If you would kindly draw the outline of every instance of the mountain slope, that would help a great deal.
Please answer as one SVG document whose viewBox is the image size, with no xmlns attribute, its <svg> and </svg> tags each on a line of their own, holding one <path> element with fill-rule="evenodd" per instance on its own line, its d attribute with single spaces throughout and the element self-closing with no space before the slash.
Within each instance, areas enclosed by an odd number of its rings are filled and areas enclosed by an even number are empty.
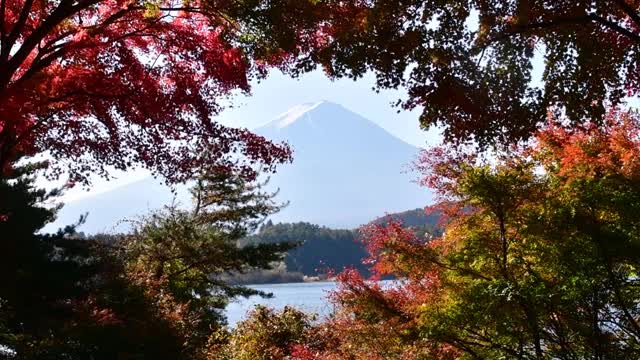
<svg viewBox="0 0 640 360">
<path fill-rule="evenodd" d="M 418 153 L 418 149 L 393 136 L 374 123 L 334 103 L 320 102 L 321 103 L 300 105 L 267 124 L 257 129 L 257 133 L 273 140 L 287 140 L 294 150 L 294 164 L 282 166 L 272 178 L 272 184 L 280 188 L 279 199 L 292 201 L 290 206 L 274 216 L 273 221 L 304 221 L 332 227 L 351 228 L 360 225 L 389 212 L 395 212 L 426 205 L 431 199 L 429 192 L 413 183 L 414 175 L 405 172 L 407 166 Z"/>
<path fill-rule="evenodd" d="M 419 150 L 391 135 L 379 126 L 339 105 L 327 101 L 313 104 L 300 105 L 254 131 L 259 134 L 276 141 L 287 141 L 294 149 L 294 162 L 280 167 L 277 174 L 272 176 L 268 185 L 272 190 L 279 189 L 277 200 L 291 204 L 271 219 L 276 222 L 294 222 L 303 221 L 337 228 L 353 228 L 385 214 L 423 206 L 430 202 L 430 193 L 412 182 L 413 176 L 402 171 L 412 160 Z M 117 188 L 108 192 L 67 204 L 60 214 L 59 220 L 47 230 L 75 221 L 81 213 L 89 212 L 88 222 L 78 230 L 89 233 L 124 229 L 112 227 L 119 220 L 148 212 L 172 201 L 174 195 L 156 180 L 150 178 Z M 189 204 L 188 192 L 182 187 L 178 192 L 177 199 L 183 204 Z"/>
<path fill-rule="evenodd" d="M 44 228 L 45 231 L 54 231 L 59 228 L 76 222 L 82 214 L 88 214 L 86 222 L 77 229 L 88 234 L 103 233 L 113 233 L 126 231 L 130 230 L 130 224 L 125 220 L 134 220 L 141 216 L 170 204 L 175 200 L 182 205 L 189 205 L 189 194 L 185 187 L 178 188 L 175 194 L 158 180 L 153 177 L 149 177 L 138 181 L 118 187 L 109 191 L 66 203 L 58 215 L 58 220 Z"/>
</svg>

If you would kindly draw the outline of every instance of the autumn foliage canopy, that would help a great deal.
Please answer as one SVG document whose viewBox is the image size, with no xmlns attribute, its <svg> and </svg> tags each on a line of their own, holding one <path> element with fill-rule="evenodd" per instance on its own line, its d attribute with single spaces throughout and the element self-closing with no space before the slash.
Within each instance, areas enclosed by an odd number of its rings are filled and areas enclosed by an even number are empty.
<svg viewBox="0 0 640 360">
<path fill-rule="evenodd" d="M 406 359 L 448 359 L 503 358 L 534 359 L 636 358 L 640 353 L 637 340 L 640 336 L 638 280 L 636 274 L 640 259 L 640 234 L 636 225 L 640 222 L 640 122 L 636 114 L 611 110 L 607 115 L 605 125 L 572 132 L 566 131 L 552 119 L 532 144 L 488 157 L 440 147 L 425 151 L 417 166 L 425 173 L 424 181 L 440 193 L 441 204 L 430 210 L 442 212 L 442 233 L 423 239 L 397 222 L 364 227 L 364 237 L 376 275 L 393 275 L 399 278 L 397 284 L 386 286 L 363 278 L 352 270 L 339 275 L 340 285 L 333 298 L 338 307 L 336 316 L 319 329 L 328 344 L 305 347 L 307 358 Z"/>
<path fill-rule="evenodd" d="M 243 25 L 228 15 L 233 10 L 232 1 L 151 2 L 132 0 L 67 0 L 57 1 L 3 0 L 0 4 L 0 164 L 6 173 L 17 157 L 46 152 L 63 163 L 55 162 L 59 170 L 70 170 L 73 178 L 83 181 L 91 172 L 106 175 L 106 166 L 122 170 L 141 165 L 172 181 L 184 180 L 205 162 L 225 168 L 235 167 L 250 173 L 249 165 L 260 163 L 267 169 L 280 162 L 290 160 L 290 151 L 286 146 L 273 144 L 245 130 L 225 127 L 212 120 L 225 105 L 225 99 L 236 91 L 249 92 L 249 79 L 262 73 L 267 67 L 280 63 L 282 58 L 253 59 L 249 49 L 240 42 Z M 245 156 L 241 164 L 228 155 L 235 152 Z"/>
<path fill-rule="evenodd" d="M 606 107 L 620 105 L 626 96 L 637 96 L 640 90 L 640 3 L 635 0 L 556 0 L 451 0 L 435 1 L 413 0 L 324 0 L 309 2 L 315 5 L 298 16 L 309 20 L 300 24 L 314 30 L 321 40 L 304 44 L 295 60 L 294 74 L 321 67 L 331 76 L 358 79 L 369 72 L 375 74 L 377 89 L 405 89 L 408 95 L 399 102 L 403 109 L 418 109 L 422 111 L 420 122 L 424 127 L 443 127 L 446 140 L 461 143 L 475 142 L 484 146 L 508 143 L 530 138 L 543 123 L 548 107 L 558 107 L 565 111 L 567 122 L 573 126 L 594 122 L 602 125 Z"/>
<path fill-rule="evenodd" d="M 569 124 L 602 123 L 605 108 L 638 93 L 639 4 L 628 1 L 445 1 L 439 2 L 334 0 L 312 1 L 241 1 L 203 0 L 184 2 L 126 0 L 4 1 L 0 5 L 0 122 L 0 165 L 6 170 L 18 154 L 30 155 L 46 151 L 69 166 L 74 177 L 81 179 L 95 171 L 105 174 L 105 165 L 123 169 L 141 164 L 172 181 L 185 180 L 201 163 L 214 160 L 222 167 L 234 166 L 229 154 L 237 150 L 250 163 L 263 163 L 267 168 L 290 157 L 288 149 L 269 143 L 247 131 L 229 128 L 212 120 L 233 93 L 249 91 L 249 80 L 264 75 L 273 65 L 295 76 L 321 66 L 329 76 L 358 78 L 373 70 L 379 88 L 405 88 L 409 96 L 401 103 L 405 109 L 422 108 L 422 126 L 442 125 L 448 141 L 461 143 L 473 141 L 480 145 L 508 143 L 528 138 L 542 124 L 549 106 L 564 110 Z M 533 66 L 542 66 L 542 84 L 536 81 Z M 207 152 L 209 160 L 198 157 Z"/>
<path fill-rule="evenodd" d="M 12 351 L 22 359 L 68 358 L 163 357 L 191 359 L 239 358 L 354 359 L 640 359 L 640 118 L 636 112 L 619 110 L 626 97 L 640 95 L 640 2 L 633 0 L 596 1 L 490 0 L 186 0 L 0 0 L 0 244 L 2 273 L 8 277 L 0 288 L 0 356 Z M 275 144 L 244 129 L 223 126 L 214 119 L 236 93 L 249 93 L 251 81 L 276 68 L 295 76 L 322 67 L 329 76 L 359 78 L 372 71 L 378 88 L 405 88 L 408 97 L 397 103 L 405 109 L 422 108 L 421 126 L 443 126 L 445 144 L 423 152 L 415 167 L 423 174 L 422 183 L 438 192 L 439 204 L 428 209 L 441 215 L 440 231 L 424 237 L 396 222 L 361 229 L 375 276 L 367 280 L 352 269 L 338 274 L 338 290 L 331 296 L 336 313 L 321 324 L 291 307 L 280 312 L 258 307 L 234 332 L 224 328 L 221 311 L 232 297 L 256 294 L 252 289 L 228 284 L 223 275 L 270 268 L 292 245 L 241 247 L 237 241 L 254 231 L 262 219 L 280 208 L 251 184 L 259 168 L 269 171 L 292 158 L 287 144 Z M 201 177 L 193 211 L 171 208 L 145 219 L 128 237 L 82 240 L 72 226 L 49 236 L 39 232 L 58 210 L 43 205 L 61 192 L 36 189 L 35 174 L 47 168 L 51 177 L 67 172 L 73 181 L 88 181 L 92 173 L 108 177 L 111 169 L 127 170 L 140 165 L 173 184 Z M 19 160 L 39 155 L 56 161 L 21 164 Z M 379 282 L 385 276 L 397 279 L 392 285 Z"/>
</svg>

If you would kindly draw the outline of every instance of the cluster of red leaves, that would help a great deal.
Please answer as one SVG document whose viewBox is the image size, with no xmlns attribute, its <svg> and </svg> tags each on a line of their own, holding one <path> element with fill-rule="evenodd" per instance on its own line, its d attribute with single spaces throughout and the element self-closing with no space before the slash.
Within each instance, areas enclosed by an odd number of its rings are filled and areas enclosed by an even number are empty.
<svg viewBox="0 0 640 360">
<path fill-rule="evenodd" d="M 331 320 L 313 330 L 322 332 L 322 337 L 326 341 L 320 346 L 301 346 L 295 354 L 301 359 L 339 359 L 343 358 L 366 359 L 383 359 L 391 357 L 405 359 L 431 358 L 436 359 L 454 359 L 457 352 L 453 349 L 423 341 L 415 331 L 422 306 L 440 301 L 438 292 L 440 279 L 438 269 L 430 264 L 438 262 L 435 251 L 439 246 L 440 240 L 426 241 L 417 237 L 414 232 L 405 228 L 398 221 L 392 221 L 387 225 L 370 225 L 362 228 L 362 237 L 370 256 L 367 261 L 372 264 L 373 276 L 366 280 L 355 270 L 349 268 L 336 276 L 338 287 L 329 297 L 336 306 L 337 312 Z M 385 284 L 378 281 L 385 275 L 395 275 L 402 278 L 391 284 Z"/>
<path fill-rule="evenodd" d="M 383 322 L 373 323 L 358 319 L 343 319 L 332 319 L 330 322 L 313 327 L 309 332 L 309 337 L 318 341 L 316 341 L 293 345 L 291 353 L 291 358 L 299 360 L 340 360 L 344 359 L 367 360 L 401 359 L 405 360 L 424 359 L 453 360 L 458 358 L 459 352 L 449 346 L 437 346 L 424 342 L 403 342 L 398 340 L 407 335 L 405 324 L 395 320 L 388 320 Z"/>
<path fill-rule="evenodd" d="M 74 312 L 76 323 L 87 323 L 94 324 L 98 326 L 113 326 L 122 325 L 123 323 L 116 313 L 112 309 L 103 307 L 95 296 L 90 296 L 82 301 L 76 300 L 72 301 L 72 308 Z"/>
<path fill-rule="evenodd" d="M 464 170 L 464 168 L 474 164 L 481 160 L 476 152 L 469 152 L 462 150 L 463 148 L 446 145 L 441 145 L 422 150 L 413 165 L 413 170 L 423 175 L 419 182 L 420 185 L 432 189 L 439 198 L 440 202 L 445 202 L 453 197 L 458 190 L 456 180 Z"/>
<path fill-rule="evenodd" d="M 165 327 L 176 337 L 188 344 L 190 336 L 190 331 L 196 324 L 199 317 L 189 310 L 188 304 L 176 301 L 166 289 L 166 278 L 159 279 L 143 270 L 132 268 L 122 274 L 105 274 L 116 276 L 118 281 L 128 287 L 131 295 L 135 294 L 139 297 L 133 303 L 145 309 L 126 309 L 124 313 L 121 309 L 115 310 L 108 303 L 94 295 L 76 303 L 73 308 L 76 313 L 76 318 L 81 319 L 84 324 L 100 327 L 114 326 L 125 328 L 134 324 L 140 331 L 149 332 L 156 331 Z"/>
<path fill-rule="evenodd" d="M 154 314 L 156 319 L 160 319 L 171 326 L 172 330 L 181 336 L 188 339 L 190 330 L 198 320 L 198 316 L 189 310 L 188 304 L 176 301 L 170 293 L 166 290 L 167 286 L 167 278 L 159 278 L 145 270 L 132 269 L 125 275 L 126 280 L 129 284 L 142 290 L 144 299 L 148 304 L 150 311 Z"/>
<path fill-rule="evenodd" d="M 6 172 L 18 155 L 32 155 L 47 151 L 56 158 L 67 160 L 73 175 L 83 180 L 92 171 L 104 172 L 107 165 L 123 170 L 136 165 L 145 166 L 173 181 L 180 181 L 190 176 L 193 170 L 205 162 L 224 167 L 237 166 L 229 154 L 238 152 L 246 156 L 245 171 L 254 163 L 262 163 L 267 169 L 290 158 L 290 151 L 286 146 L 273 144 L 246 130 L 225 127 L 211 120 L 222 108 L 220 101 L 236 90 L 249 91 L 248 79 L 251 64 L 228 34 L 232 27 L 223 17 L 225 2 L 210 4 L 194 1 L 184 4 L 162 1 L 145 4 L 130 0 L 102 0 L 60 1 L 4 0 L 0 9 L 0 163 Z"/>
<path fill-rule="evenodd" d="M 580 131 L 570 131 L 564 128 L 551 118 L 549 126 L 538 134 L 537 138 L 538 142 L 530 151 L 531 155 L 536 156 L 549 171 L 557 171 L 559 175 L 572 179 L 583 178 L 599 178 L 605 174 L 618 173 L 628 178 L 637 178 L 640 174 L 640 118 L 637 113 L 620 111 L 615 109 L 608 112 L 603 126 L 590 125 Z"/>
<path fill-rule="evenodd" d="M 414 232 L 404 227 L 402 223 L 396 220 L 392 220 L 387 225 L 372 224 L 361 227 L 362 239 L 369 255 L 365 261 L 371 265 L 377 279 L 385 275 L 401 275 L 413 278 L 423 278 L 431 276 L 430 269 L 424 269 L 423 264 L 435 260 L 434 248 L 438 241 L 426 241 L 426 239 L 418 238 Z"/>
</svg>

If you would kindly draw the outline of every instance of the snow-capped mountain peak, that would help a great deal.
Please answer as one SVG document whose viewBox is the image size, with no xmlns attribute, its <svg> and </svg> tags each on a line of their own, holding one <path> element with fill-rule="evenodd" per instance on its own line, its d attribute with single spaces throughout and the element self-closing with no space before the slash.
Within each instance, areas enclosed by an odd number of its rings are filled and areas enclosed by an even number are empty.
<svg viewBox="0 0 640 360">
<path fill-rule="evenodd" d="M 274 119 L 263 126 L 264 127 L 274 127 L 280 129 L 288 126 L 292 124 L 299 119 L 303 118 L 309 114 L 310 112 L 327 101 L 320 101 L 313 103 L 306 103 L 297 105 L 293 107 L 284 113 L 278 116 Z"/>
</svg>

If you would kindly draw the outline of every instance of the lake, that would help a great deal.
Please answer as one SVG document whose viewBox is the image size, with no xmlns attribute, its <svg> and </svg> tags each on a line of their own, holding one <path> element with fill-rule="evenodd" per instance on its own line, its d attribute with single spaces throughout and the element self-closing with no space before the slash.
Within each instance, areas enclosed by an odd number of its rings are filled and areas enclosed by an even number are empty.
<svg viewBox="0 0 640 360">
<path fill-rule="evenodd" d="M 332 305 L 327 301 L 327 296 L 331 290 L 335 289 L 337 283 L 331 282 L 308 282 L 304 283 L 295 283 L 273 284 L 251 285 L 249 287 L 266 292 L 273 293 L 273 298 L 263 298 L 255 296 L 246 299 L 242 298 L 237 299 L 228 305 L 225 312 L 230 326 L 234 326 L 239 321 L 245 318 L 247 312 L 253 309 L 256 304 L 264 305 L 276 309 L 281 309 L 288 305 L 309 313 L 316 313 L 321 317 L 329 315 L 333 310 Z"/>
</svg>

